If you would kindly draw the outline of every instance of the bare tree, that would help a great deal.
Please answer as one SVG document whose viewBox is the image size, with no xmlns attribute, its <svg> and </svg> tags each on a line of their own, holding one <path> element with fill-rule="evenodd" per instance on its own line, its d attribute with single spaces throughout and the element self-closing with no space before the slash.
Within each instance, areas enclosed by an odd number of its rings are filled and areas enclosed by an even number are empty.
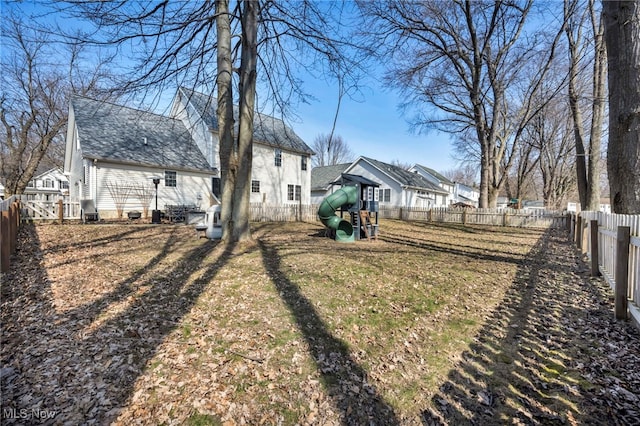
<svg viewBox="0 0 640 426">
<path fill-rule="evenodd" d="M 223 240 L 240 241 L 250 238 L 248 215 L 253 135 L 253 115 L 256 108 L 257 86 L 262 88 L 264 104 L 269 104 L 275 113 L 285 114 L 295 101 L 307 100 L 300 80 L 293 69 L 320 70 L 326 78 L 335 77 L 346 88 L 356 87 L 358 63 L 349 59 L 345 52 L 352 44 L 341 29 L 341 4 L 306 1 L 294 3 L 246 0 L 233 3 L 233 10 L 228 0 L 218 0 L 214 2 L 166 2 L 144 1 L 113 4 L 99 1 L 76 2 L 72 11 L 90 19 L 99 29 L 94 35 L 84 35 L 94 42 L 120 48 L 139 42 L 142 50 L 131 53 L 137 65 L 125 87 L 130 90 L 140 89 L 148 93 L 160 91 L 167 86 L 188 85 L 212 93 L 217 86 L 217 115 L 220 140 Z M 234 104 L 238 104 L 238 117 L 233 116 Z M 238 120 L 238 126 L 234 128 L 234 119 Z"/>
<path fill-rule="evenodd" d="M 540 112 L 527 129 L 527 140 L 534 146 L 537 151 L 542 194 L 545 204 L 548 208 L 559 209 L 566 203 L 567 197 L 575 192 L 576 184 L 574 145 L 574 139 L 572 135 L 572 119 L 566 115 L 566 101 L 561 97 L 557 97 Z"/>
<path fill-rule="evenodd" d="M 397 159 L 393 159 L 390 164 L 392 165 L 408 171 L 408 170 L 414 165 L 409 163 L 403 162 Z"/>
<path fill-rule="evenodd" d="M 479 176 L 477 167 L 469 163 L 463 163 L 463 164 L 453 169 L 445 170 L 442 174 L 446 177 L 453 182 L 460 183 L 468 186 L 473 187 L 477 186 Z"/>
<path fill-rule="evenodd" d="M 600 170 L 601 144 L 605 106 L 605 90 L 606 52 L 604 40 L 604 29 L 602 19 L 595 7 L 595 0 L 565 0 L 564 8 L 565 20 L 565 32 L 568 40 L 569 64 L 569 79 L 568 83 L 569 103 L 574 130 L 577 182 L 577 186 L 582 210 L 599 210 L 600 194 Z M 590 112 L 590 124 L 588 137 L 584 129 L 585 123 L 583 111 L 586 107 Z M 580 87 L 590 81 L 590 88 Z M 586 98 L 590 98 L 586 105 L 581 101 Z M 592 62 L 591 67 L 588 66 L 588 61 Z"/>
<path fill-rule="evenodd" d="M 354 160 L 354 155 L 343 138 L 339 135 L 333 135 L 320 134 L 315 139 L 312 145 L 312 148 L 315 152 L 315 156 L 311 158 L 313 167 L 323 166 L 327 166 L 350 162 Z"/>
<path fill-rule="evenodd" d="M 405 97 L 404 108 L 417 111 L 412 123 L 419 129 L 437 129 L 451 134 L 465 135 L 467 143 L 473 143 L 480 163 L 480 207 L 495 206 L 498 194 L 514 161 L 521 135 L 525 127 L 541 106 L 534 101 L 550 97 L 560 86 L 542 85 L 554 59 L 561 31 L 524 35 L 526 23 L 532 8 L 532 1 L 499 2 L 460 0 L 450 2 L 364 1 L 358 3 L 363 14 L 371 20 L 364 27 L 376 30 L 366 34 L 375 41 L 370 45 L 371 52 L 381 51 L 390 66 L 385 79 L 391 86 L 399 89 Z M 545 88 L 552 92 L 546 97 L 534 96 Z"/>
<path fill-rule="evenodd" d="M 525 198 L 531 198 L 535 191 L 535 184 L 533 181 L 533 176 L 538 164 L 539 158 L 538 153 L 531 141 L 526 138 L 526 129 L 523 138 L 523 142 L 516 147 L 514 166 L 510 176 L 505 181 L 505 190 L 508 198 L 522 200 Z"/>
<path fill-rule="evenodd" d="M 103 71 L 100 63 L 92 64 L 91 70 L 79 65 L 84 61 L 81 49 L 73 45 L 66 51 L 51 41 L 45 33 L 29 28 L 22 18 L 12 13 L 8 13 L 3 17 L 2 32 L 3 59 L 0 63 L 2 78 L 2 93 L 0 97 L 0 120 L 4 129 L 0 151 L 0 169 L 5 188 L 5 195 L 22 194 L 42 160 L 56 143 L 60 144 L 64 139 L 60 132 L 65 128 L 68 112 L 68 98 L 73 93 L 105 96 L 99 89 L 100 83 L 106 80 L 107 75 Z M 65 69 L 58 64 L 66 62 Z M 52 62 L 51 57 L 57 58 Z"/>
<path fill-rule="evenodd" d="M 640 214 L 640 66 L 640 1 L 603 1 L 606 45 L 608 56 L 609 120 L 609 136 L 607 158 L 607 165 L 613 211 L 617 213 L 632 214 Z"/>
</svg>

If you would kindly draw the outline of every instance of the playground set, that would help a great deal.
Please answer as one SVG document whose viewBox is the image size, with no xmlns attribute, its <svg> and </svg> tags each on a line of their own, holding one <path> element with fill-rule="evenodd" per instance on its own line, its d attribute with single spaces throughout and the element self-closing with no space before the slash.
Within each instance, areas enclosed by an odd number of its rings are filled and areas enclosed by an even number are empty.
<svg viewBox="0 0 640 426">
<path fill-rule="evenodd" d="M 342 173 L 340 181 L 334 182 L 342 187 L 326 197 L 319 206 L 318 215 L 322 223 L 331 231 L 331 235 L 337 242 L 353 242 L 360 239 L 375 240 L 378 235 L 378 206 L 379 200 L 378 190 L 379 184 L 362 176 Z M 348 214 L 348 219 L 344 218 L 345 213 Z M 339 209 L 340 215 L 335 214 Z"/>
</svg>

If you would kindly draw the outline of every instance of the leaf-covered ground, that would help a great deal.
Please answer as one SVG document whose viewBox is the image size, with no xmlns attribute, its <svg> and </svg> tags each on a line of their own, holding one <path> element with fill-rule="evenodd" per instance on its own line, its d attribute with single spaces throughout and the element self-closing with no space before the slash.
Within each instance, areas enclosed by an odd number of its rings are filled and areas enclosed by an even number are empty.
<svg viewBox="0 0 640 426">
<path fill-rule="evenodd" d="M 2 424 L 380 424 L 640 424 L 640 334 L 629 322 L 614 321 L 610 293 L 602 280 L 589 278 L 587 268 L 561 232 L 383 221 L 380 241 L 341 244 L 324 237 L 323 227 L 310 223 L 253 224 L 254 242 L 233 247 L 197 238 L 194 229 L 184 226 L 98 225 L 25 226 L 10 272 L 2 276 L 1 334 Z"/>
</svg>

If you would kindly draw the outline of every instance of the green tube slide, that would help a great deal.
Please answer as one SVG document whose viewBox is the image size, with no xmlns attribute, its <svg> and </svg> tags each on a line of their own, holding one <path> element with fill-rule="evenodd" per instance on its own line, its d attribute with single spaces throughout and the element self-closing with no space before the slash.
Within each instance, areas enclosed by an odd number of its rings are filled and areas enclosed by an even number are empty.
<svg viewBox="0 0 640 426">
<path fill-rule="evenodd" d="M 334 213 L 342 206 L 355 204 L 358 200 L 357 187 L 353 186 L 345 186 L 326 197 L 322 202 L 318 210 L 318 215 L 321 221 L 326 227 L 335 231 L 335 240 L 342 242 L 351 242 L 355 240 L 352 225 L 349 221 L 341 219 Z"/>
</svg>

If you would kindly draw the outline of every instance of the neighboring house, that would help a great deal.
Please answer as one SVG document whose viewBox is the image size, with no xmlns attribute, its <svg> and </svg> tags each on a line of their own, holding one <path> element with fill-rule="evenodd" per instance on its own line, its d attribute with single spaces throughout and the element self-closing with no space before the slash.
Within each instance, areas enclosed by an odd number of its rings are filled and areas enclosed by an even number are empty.
<svg viewBox="0 0 640 426">
<path fill-rule="evenodd" d="M 67 177 L 63 173 L 61 169 L 54 168 L 38 175 L 28 182 L 27 186 L 24 191 L 22 198 L 24 200 L 46 202 L 56 202 L 60 199 L 67 200 L 69 193 L 69 185 Z M 4 187 L 0 182 L 0 199 L 4 199 Z"/>
<path fill-rule="evenodd" d="M 340 182 L 341 175 L 352 163 L 344 163 L 335 165 L 314 167 L 311 171 L 311 204 L 320 204 L 325 198 L 336 190 L 340 188 L 340 184 L 335 182 Z"/>
<path fill-rule="evenodd" d="M 510 201 L 509 197 L 499 196 L 496 201 L 496 208 L 501 210 L 509 207 Z"/>
<path fill-rule="evenodd" d="M 210 165 L 181 121 L 143 111 L 109 103 L 76 96 L 70 102 L 65 154 L 64 171 L 69 180 L 69 194 L 72 201 L 83 199 L 93 200 L 101 218 L 116 216 L 116 203 L 114 193 L 120 191 L 120 197 L 124 197 L 125 187 L 142 186 L 154 192 L 152 178 L 161 178 L 157 193 L 158 208 L 163 209 L 165 205 L 187 204 L 205 208 L 210 205 L 212 178 L 219 175 L 217 169 Z M 124 211 L 143 210 L 143 202 L 132 192 L 124 202 Z M 147 207 L 155 209 L 155 197 L 151 198 Z"/>
<path fill-rule="evenodd" d="M 454 202 L 453 200 L 455 188 L 455 183 L 433 169 L 418 164 L 416 164 L 409 169 L 410 172 L 417 173 L 438 186 L 448 193 L 438 205 L 448 206 Z"/>
<path fill-rule="evenodd" d="M 460 183 L 455 183 L 454 186 L 453 195 L 451 199 L 452 204 L 461 203 L 471 205 L 477 208 L 479 204 L 480 193 L 478 189 L 473 187 L 468 186 Z"/>
<path fill-rule="evenodd" d="M 358 157 L 343 173 L 358 175 L 380 183 L 379 192 L 379 202 L 381 206 L 419 207 L 420 208 L 443 207 L 448 193 L 438 186 L 417 173 L 411 172 L 396 166 L 366 157 Z"/>
<path fill-rule="evenodd" d="M 28 184 L 24 192 L 23 199 L 30 201 L 49 202 L 56 202 L 60 199 L 67 200 L 69 195 L 69 182 L 61 169 L 54 168 L 34 177 Z"/>
<path fill-rule="evenodd" d="M 311 156 L 314 152 L 295 132 L 279 119 L 256 112 L 254 118 L 254 134 L 250 202 L 263 202 L 276 205 L 287 204 L 310 204 L 311 184 Z M 217 104 L 216 98 L 180 87 L 174 99 L 171 115 L 181 120 L 190 131 L 206 159 L 213 166 L 219 169 L 219 150 L 218 125 L 216 112 Z M 238 114 L 236 107 L 234 114 Z"/>
<path fill-rule="evenodd" d="M 605 198 L 600 200 L 600 211 L 607 214 L 611 214 L 611 207 L 609 198 Z M 579 202 L 568 202 L 566 211 L 569 212 L 579 213 L 581 210 Z"/>
</svg>

